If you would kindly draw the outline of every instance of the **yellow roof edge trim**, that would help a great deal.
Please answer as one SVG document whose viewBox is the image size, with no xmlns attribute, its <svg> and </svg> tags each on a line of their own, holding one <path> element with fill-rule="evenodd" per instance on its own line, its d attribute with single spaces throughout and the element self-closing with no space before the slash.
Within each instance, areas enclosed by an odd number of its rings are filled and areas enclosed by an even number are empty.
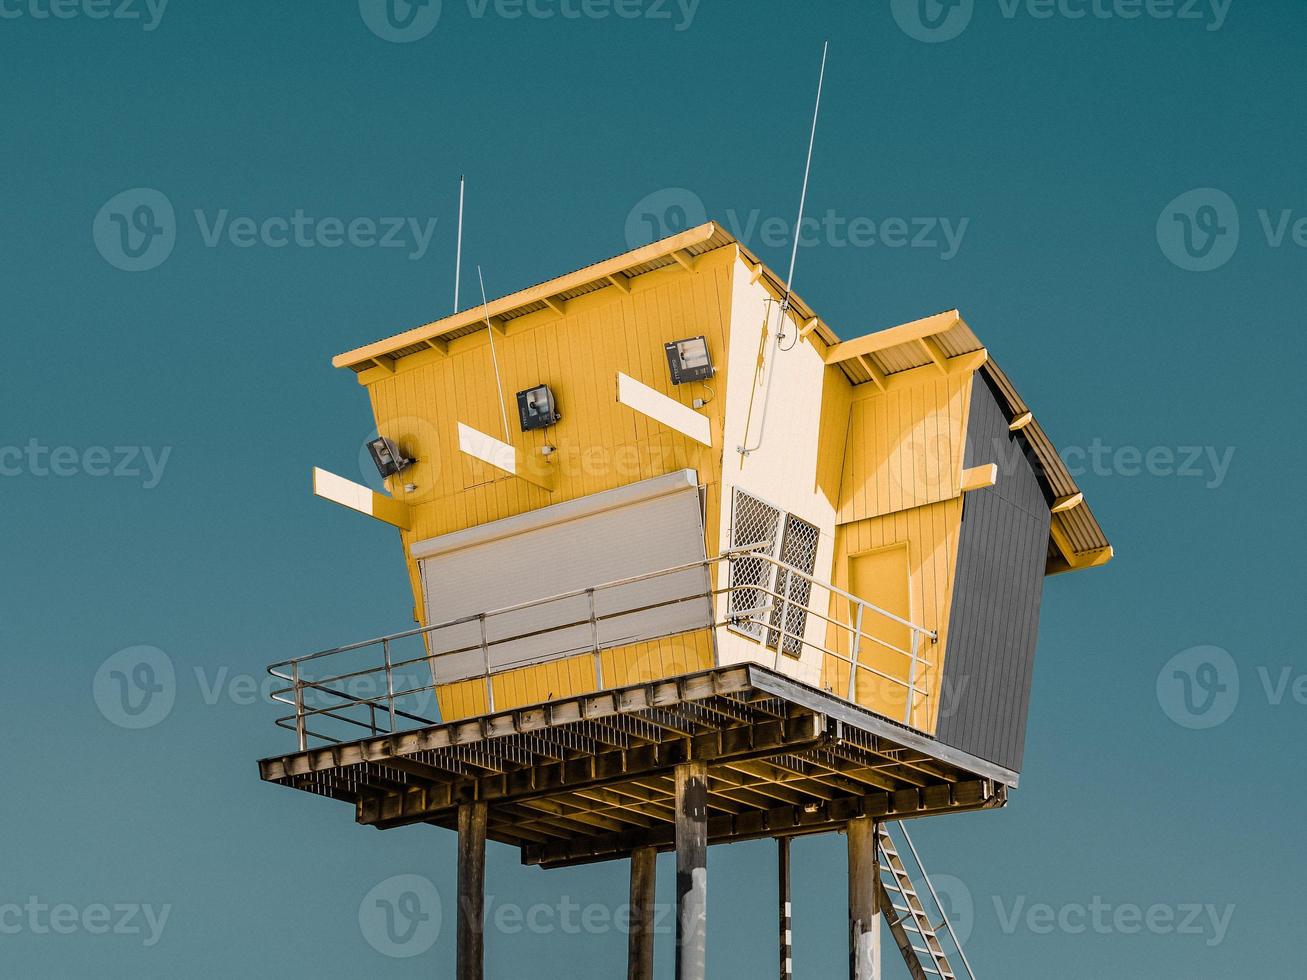
<svg viewBox="0 0 1307 980">
<path fill-rule="evenodd" d="M 826 363 L 833 364 L 878 352 L 916 341 L 922 341 L 949 330 L 963 322 L 960 311 L 953 309 L 907 323 L 881 330 L 842 342 L 830 348 L 826 354 Z"/>
<path fill-rule="evenodd" d="M 683 250 L 735 246 L 751 266 L 758 268 L 773 290 L 784 290 L 782 280 L 719 224 L 711 221 L 685 231 L 491 301 L 484 307 L 476 306 L 335 356 L 331 362 L 337 369 L 392 365 L 390 359 L 393 352 L 424 343 L 436 346 L 443 335 L 480 323 L 488 316 L 498 326 L 519 308 L 538 303 L 550 304 L 560 294 L 598 282 L 621 288 L 626 284 L 622 276 L 630 269 L 666 259 L 668 265 L 677 264 L 684 266 L 688 260 Z M 791 295 L 791 307 L 805 321 L 816 321 L 810 329 L 829 346 L 838 343 L 838 336 L 796 295 Z"/>
</svg>

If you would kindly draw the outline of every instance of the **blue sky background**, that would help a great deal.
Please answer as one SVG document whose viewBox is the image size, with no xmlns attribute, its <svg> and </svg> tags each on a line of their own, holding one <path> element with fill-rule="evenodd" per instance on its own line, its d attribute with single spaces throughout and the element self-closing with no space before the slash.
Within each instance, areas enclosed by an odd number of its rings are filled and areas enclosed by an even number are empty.
<svg viewBox="0 0 1307 980">
<path fill-rule="evenodd" d="M 954 39 L 927 44 L 911 3 L 633 3 L 634 16 L 563 17 L 447 0 L 432 32 L 398 44 L 377 35 L 371 0 L 318 5 L 178 0 L 130 21 L 78 0 L 47 18 L 48 0 L 2 0 L 0 26 L 5 180 L 0 181 L 0 320 L 9 351 L 1 422 L 0 709 L 5 790 L 0 796 L 0 975 L 17 977 L 448 976 L 453 968 L 453 834 L 420 827 L 379 834 L 354 826 L 348 807 L 259 783 L 255 760 L 293 747 L 247 684 L 271 661 L 404 626 L 412 604 L 393 534 L 309 496 L 311 464 L 352 475 L 371 424 L 364 393 L 328 356 L 449 311 L 457 176 L 469 174 L 465 272 L 482 263 L 493 296 L 627 249 L 628 218 L 640 202 L 672 224 L 688 201 L 742 234 L 753 217 L 793 222 L 821 38 L 833 40 L 808 213 L 966 225 L 958 248 L 852 245 L 828 233 L 800 251 L 797 289 L 846 337 L 958 305 L 1062 446 L 1112 450 L 1079 480 L 1118 550 L 1111 567 L 1048 582 L 1023 782 L 1007 810 L 925 822 L 914 829 L 929 866 L 947 878 L 980 977 L 1035 978 L 1300 976 L 1303 718 L 1291 681 L 1303 673 L 1300 391 L 1305 250 L 1280 223 L 1307 216 L 1302 108 L 1307 10 L 1293 0 L 1135 5 L 1063 0 L 1060 7 L 982 0 L 949 13 Z M 710 958 L 713 980 L 766 976 L 774 970 L 773 849 L 760 842 L 711 852 Z M 795 959 L 798 977 L 838 977 L 846 964 L 843 838 L 832 836 L 796 844 Z M 234 217 L 435 218 L 429 248 L 207 245 L 202 230 L 224 211 Z M 576 935 L 557 927 L 488 936 L 489 974 L 607 978 L 622 973 L 625 937 Z M 389 959 L 366 942 L 358 907 L 373 887 L 399 873 L 428 877 L 449 912 L 433 948 L 417 958 Z M 490 904 L 620 906 L 628 886 L 622 864 L 543 873 L 490 845 Z M 164 651 L 175 672 L 173 709 L 150 728 L 125 729 L 93 694 L 97 672 L 115 652 L 143 644 Z M 115 194 L 152 187 L 176 209 L 175 246 L 154 269 L 128 273 L 95 216 Z M 168 908 L 161 931 L 97 933 L 97 905 Z M 1174 673 L 1205 664 L 1224 688 L 1204 712 L 1181 700 Z M 31 900 L 75 909 L 61 933 L 11 908 Z M 1177 930 L 1190 904 L 1232 911 L 1226 929 Z M 1172 927 L 1132 929 L 1129 909 L 1159 906 L 1177 917 Z M 157 481 L 117 446 L 169 453 Z M 782 269 L 789 249 L 753 232 L 747 244 Z M 72 446 L 56 475 L 27 451 Z M 1098 900 L 1109 906 L 1103 931 L 1076 913 Z M 103 476 L 97 446 L 137 475 Z M 671 934 L 660 937 L 660 972 L 671 976 Z M 671 867 L 662 860 L 659 897 L 671 901 Z M 1156 451 L 1144 472 L 1128 450 Z"/>
</svg>

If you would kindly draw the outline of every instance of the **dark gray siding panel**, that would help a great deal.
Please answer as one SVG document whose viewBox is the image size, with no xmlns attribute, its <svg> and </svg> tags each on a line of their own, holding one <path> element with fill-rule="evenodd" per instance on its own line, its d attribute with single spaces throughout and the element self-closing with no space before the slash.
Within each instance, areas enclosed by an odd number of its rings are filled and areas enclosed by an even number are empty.
<svg viewBox="0 0 1307 980">
<path fill-rule="evenodd" d="M 966 494 L 945 661 L 943 701 L 937 734 L 938 740 L 1018 772 L 1022 758 L 1050 521 L 1048 503 L 1019 437 L 1009 434 L 1007 419 L 983 377 L 978 374 L 973 386 L 964 465 L 998 464 L 998 478 L 995 487 Z"/>
</svg>

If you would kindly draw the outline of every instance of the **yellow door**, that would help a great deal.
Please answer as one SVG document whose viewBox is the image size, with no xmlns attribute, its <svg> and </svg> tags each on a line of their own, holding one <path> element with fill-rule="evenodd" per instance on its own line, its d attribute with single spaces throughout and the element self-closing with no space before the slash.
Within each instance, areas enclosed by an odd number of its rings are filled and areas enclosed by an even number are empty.
<svg viewBox="0 0 1307 980">
<path fill-rule="evenodd" d="M 866 607 L 862 615 L 861 636 L 857 651 L 858 664 L 878 671 L 859 669 L 857 673 L 856 696 L 857 703 L 899 721 L 906 721 L 907 687 L 910 659 L 906 654 L 911 648 L 911 631 L 905 626 Z M 848 591 L 867 602 L 905 620 L 911 621 L 909 546 L 904 543 L 850 557 Z"/>
</svg>

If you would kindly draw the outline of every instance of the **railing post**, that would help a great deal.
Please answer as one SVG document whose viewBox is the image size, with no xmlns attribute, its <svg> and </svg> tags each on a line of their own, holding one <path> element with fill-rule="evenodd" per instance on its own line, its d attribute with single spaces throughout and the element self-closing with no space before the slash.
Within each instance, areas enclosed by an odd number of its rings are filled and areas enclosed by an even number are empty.
<svg viewBox="0 0 1307 980">
<path fill-rule="evenodd" d="M 299 751 L 305 751 L 307 747 L 307 735 L 304 714 L 303 697 L 299 672 L 299 665 L 296 660 L 292 665 L 292 681 L 294 693 L 296 724 L 296 729 Z"/>
<path fill-rule="evenodd" d="M 593 587 L 587 590 L 589 608 L 589 620 L 591 628 L 592 649 L 597 690 L 602 690 L 604 686 L 603 677 L 603 672 L 596 612 L 596 591 Z"/>
<path fill-rule="evenodd" d="M 911 657 L 908 682 L 908 696 L 905 723 L 911 726 L 915 705 L 915 685 L 918 655 L 918 650 L 920 634 L 917 629 L 911 628 Z"/>
<path fill-rule="evenodd" d="M 495 710 L 492 676 L 488 650 L 486 617 L 486 613 L 481 613 L 479 617 L 480 635 L 480 641 L 483 657 L 485 690 L 487 699 L 487 711 L 492 714 Z"/>
<path fill-rule="evenodd" d="M 793 578 L 793 573 L 784 569 L 778 570 L 778 576 L 783 575 L 785 579 L 785 586 L 782 594 L 778 620 L 779 628 L 775 664 L 776 668 L 779 672 L 781 654 L 784 650 L 788 638 L 787 621 L 788 607 L 791 601 L 790 595 Z M 800 654 L 802 651 L 802 638 L 800 638 Z"/>
<path fill-rule="evenodd" d="M 850 661 L 850 673 L 847 700 L 856 704 L 856 687 L 859 651 L 862 632 L 862 623 L 865 606 L 859 602 L 855 619 Z"/>
<path fill-rule="evenodd" d="M 390 731 L 393 735 L 397 728 L 396 719 L 394 685 L 388 637 L 382 640 L 385 673 L 387 688 L 387 696 L 389 711 Z"/>
</svg>

